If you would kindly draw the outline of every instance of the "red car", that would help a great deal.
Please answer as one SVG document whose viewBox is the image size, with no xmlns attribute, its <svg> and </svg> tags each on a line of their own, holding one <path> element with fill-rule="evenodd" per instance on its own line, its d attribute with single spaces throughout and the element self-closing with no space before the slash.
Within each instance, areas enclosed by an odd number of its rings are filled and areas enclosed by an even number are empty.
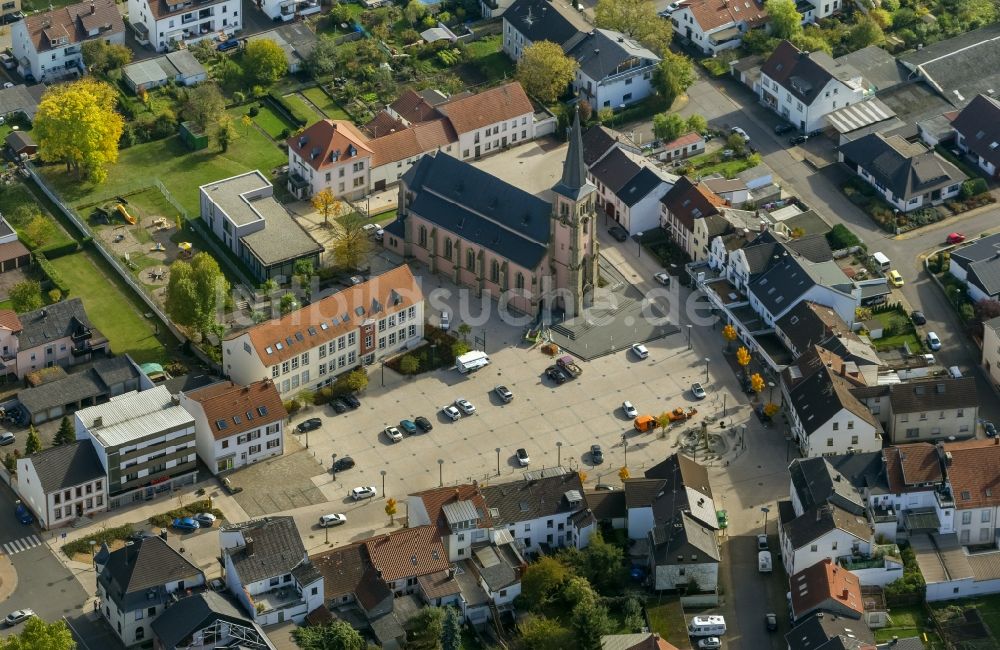
<svg viewBox="0 0 1000 650">
<path fill-rule="evenodd" d="M 955 232 L 948 235 L 946 241 L 947 244 L 957 244 L 963 242 L 966 238 L 962 233 Z"/>
</svg>

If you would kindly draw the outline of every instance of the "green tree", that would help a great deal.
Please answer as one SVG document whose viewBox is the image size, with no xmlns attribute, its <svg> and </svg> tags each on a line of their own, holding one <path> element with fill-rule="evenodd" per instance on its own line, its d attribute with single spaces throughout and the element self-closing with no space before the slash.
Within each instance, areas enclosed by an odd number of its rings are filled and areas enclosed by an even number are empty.
<svg viewBox="0 0 1000 650">
<path fill-rule="evenodd" d="M 708 124 L 706 118 L 699 114 L 692 114 L 687 121 L 687 127 L 689 131 L 701 134 L 704 134 L 708 129 Z"/>
<path fill-rule="evenodd" d="M 453 343 L 451 347 L 451 351 L 453 356 L 458 357 L 470 351 L 469 345 L 465 341 L 459 340 Z"/>
<path fill-rule="evenodd" d="M 315 78 L 332 76 L 338 68 L 337 47 L 335 39 L 328 35 L 324 34 L 319 37 L 313 50 L 306 59 L 306 68 L 310 75 Z M 339 7 L 347 8 L 347 5 L 335 4 L 334 11 Z"/>
<path fill-rule="evenodd" d="M 25 444 L 25 455 L 30 456 L 42 450 L 42 443 L 37 431 L 33 425 L 30 425 L 28 435 Z"/>
<path fill-rule="evenodd" d="M 639 632 L 645 624 L 642 613 L 642 606 L 637 597 L 628 597 L 625 602 L 622 608 L 624 623 L 627 632 Z"/>
<path fill-rule="evenodd" d="M 288 69 L 285 53 L 279 45 L 269 38 L 261 38 L 248 43 L 245 49 L 243 57 L 243 68 L 246 76 L 252 85 L 269 86 L 285 75 Z"/>
<path fill-rule="evenodd" d="M 611 633 L 613 626 L 607 608 L 595 599 L 584 599 L 572 609 L 571 624 L 576 636 L 577 643 L 576 647 L 585 650 L 598 650 L 601 646 L 600 640 L 602 636 Z"/>
<path fill-rule="evenodd" d="M 27 621 L 19 634 L 0 639 L 0 650 L 76 650 L 77 645 L 69 629 L 63 620 L 58 620 L 52 623 L 48 623 L 36 616 Z"/>
<path fill-rule="evenodd" d="M 369 381 L 367 373 L 363 369 L 358 368 L 347 374 L 345 378 L 345 384 L 348 389 L 353 392 L 359 392 L 363 391 L 367 388 Z"/>
<path fill-rule="evenodd" d="M 345 621 L 337 620 L 329 624 L 319 626 L 297 627 L 293 630 L 293 639 L 301 650 L 365 650 L 368 646 L 361 634 Z"/>
<path fill-rule="evenodd" d="M 400 373 L 407 375 L 415 375 L 419 368 L 419 360 L 411 354 L 407 354 L 402 357 L 400 361 Z"/>
<path fill-rule="evenodd" d="M 848 33 L 846 43 L 848 48 L 853 51 L 872 45 L 879 45 L 884 41 L 885 35 L 880 25 L 871 16 L 861 16 Z"/>
<path fill-rule="evenodd" d="M 421 21 L 426 14 L 427 10 L 426 6 L 418 0 L 411 0 L 404 9 L 403 14 L 408 23 L 415 25 Z"/>
<path fill-rule="evenodd" d="M 580 554 L 581 565 L 577 567 L 578 573 L 589 581 L 598 593 L 610 593 L 616 591 L 622 584 L 624 577 L 624 553 L 622 548 L 606 541 L 600 533 L 595 533 L 591 538 L 589 545 Z"/>
<path fill-rule="evenodd" d="M 118 160 L 118 144 L 124 128 L 124 119 L 115 109 L 117 101 L 116 91 L 108 84 L 89 77 L 84 77 L 78 81 L 50 86 L 42 97 L 34 119 L 32 134 L 39 147 L 39 156 L 44 162 L 61 162 L 79 178 L 86 177 L 98 184 L 107 178 L 106 166 Z"/>
<path fill-rule="evenodd" d="M 29 280 L 24 280 L 14 285 L 9 292 L 9 299 L 11 300 L 14 311 L 18 313 L 22 313 L 41 308 L 43 304 L 40 285 L 37 281 Z"/>
<path fill-rule="evenodd" d="M 462 650 L 461 627 L 461 619 L 458 609 L 452 606 L 445 607 L 445 611 L 441 641 L 442 650 Z"/>
<path fill-rule="evenodd" d="M 655 137 L 665 142 L 669 142 L 674 140 L 681 136 L 687 129 L 687 121 L 679 115 L 675 113 L 662 113 L 654 116 L 653 121 L 653 132 Z"/>
<path fill-rule="evenodd" d="M 774 38 L 792 40 L 802 35 L 802 22 L 803 16 L 797 10 L 794 0 L 766 0 L 765 7 L 771 22 L 771 34 Z"/>
<path fill-rule="evenodd" d="M 74 426 L 68 416 L 64 416 L 61 421 L 59 428 L 53 440 L 53 446 L 57 446 L 65 444 L 71 444 L 75 442 L 76 438 Z"/>
<path fill-rule="evenodd" d="M 177 260 L 170 266 L 170 277 L 167 288 L 166 307 L 171 320 L 181 325 L 203 329 L 212 323 L 217 322 L 216 314 L 221 312 L 225 304 L 229 289 L 229 285 L 215 259 L 209 253 L 201 252 L 194 256 L 190 263 L 183 260 Z"/>
<path fill-rule="evenodd" d="M 279 313 L 283 316 L 288 314 L 297 309 L 299 305 L 295 295 L 292 293 L 284 293 L 279 300 Z"/>
<path fill-rule="evenodd" d="M 165 303 L 166 308 L 171 320 L 179 325 L 191 327 L 196 325 L 200 319 L 192 269 L 190 264 L 183 260 L 178 260 L 171 264 Z"/>
<path fill-rule="evenodd" d="M 232 123 L 232 120 L 227 117 L 218 122 L 215 133 L 215 137 L 220 149 L 223 153 L 227 152 L 231 143 L 238 135 Z"/>
<path fill-rule="evenodd" d="M 525 603 L 525 610 L 538 611 L 554 599 L 561 593 L 563 585 L 570 575 L 568 567 L 560 560 L 551 556 L 545 556 L 529 565 L 523 574 L 521 598 Z"/>
<path fill-rule="evenodd" d="M 577 575 L 573 575 L 566 580 L 562 589 L 562 599 L 572 607 L 574 607 L 584 601 L 596 601 L 598 596 L 590 582 L 584 577 Z"/>
<path fill-rule="evenodd" d="M 659 52 L 665 51 L 670 38 L 669 24 L 658 16 L 652 0 L 598 0 L 594 10 L 596 27 L 622 32 L 640 41 L 646 46 Z"/>
<path fill-rule="evenodd" d="M 39 213 L 34 216 L 23 228 L 24 236 L 29 240 L 32 247 L 39 247 L 43 246 L 52 239 L 56 232 L 56 227 L 52 221 Z"/>
<path fill-rule="evenodd" d="M 746 146 L 746 142 L 740 134 L 733 133 L 728 136 L 726 143 L 727 147 L 736 153 L 741 155 L 745 150 Z"/>
<path fill-rule="evenodd" d="M 668 106 L 679 96 L 683 94 L 697 79 L 696 73 L 690 58 L 684 55 L 675 53 L 669 50 L 664 50 L 661 61 L 656 71 L 656 78 L 659 89 L 665 98 Z"/>
<path fill-rule="evenodd" d="M 954 14 L 959 23 L 964 28 L 960 31 L 966 31 L 996 21 L 998 16 L 998 8 L 996 3 L 992 0 L 957 0 L 954 6 Z"/>
<path fill-rule="evenodd" d="M 185 120 L 194 123 L 199 131 L 204 132 L 212 124 L 218 121 L 225 112 L 225 100 L 218 86 L 210 82 L 205 82 L 188 91 L 181 110 Z"/>
<path fill-rule="evenodd" d="M 530 615 L 517 625 L 520 635 L 518 647 L 522 650 L 566 650 L 574 646 L 574 640 L 572 631 L 560 624 L 557 620 L 548 618 L 542 615 Z"/>
<path fill-rule="evenodd" d="M 367 221 L 365 217 L 353 211 L 335 218 L 337 229 L 332 246 L 332 250 L 335 258 L 339 264 L 347 268 L 359 268 L 362 264 L 371 250 L 372 243 L 363 227 Z"/>
<path fill-rule="evenodd" d="M 128 47 L 118 44 L 111 44 L 103 40 L 98 39 L 85 42 L 82 47 L 82 54 L 85 65 L 94 73 L 103 74 L 122 67 L 132 61 L 132 52 Z"/>
<path fill-rule="evenodd" d="M 472 327 L 467 323 L 463 322 L 457 326 L 457 331 L 461 336 L 463 340 L 467 340 L 468 335 L 471 333 Z"/>
<path fill-rule="evenodd" d="M 441 607 L 425 607 L 408 620 L 406 627 L 408 631 L 406 646 L 408 650 L 436 650 L 440 647 L 445 613 Z"/>
<path fill-rule="evenodd" d="M 545 103 L 551 103 L 563 94 L 573 79 L 578 63 L 564 53 L 561 47 L 552 42 L 543 40 L 535 42 L 525 48 L 521 58 L 518 62 L 516 75 L 528 94 Z"/>
</svg>

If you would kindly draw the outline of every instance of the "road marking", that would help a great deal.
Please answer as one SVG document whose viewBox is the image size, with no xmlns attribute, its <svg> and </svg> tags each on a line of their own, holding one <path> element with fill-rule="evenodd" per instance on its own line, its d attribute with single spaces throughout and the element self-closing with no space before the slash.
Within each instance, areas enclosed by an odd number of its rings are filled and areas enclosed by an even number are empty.
<svg viewBox="0 0 1000 650">
<path fill-rule="evenodd" d="M 29 549 L 38 546 L 43 542 L 35 535 L 30 535 L 32 536 L 26 537 L 3 544 L 3 550 L 8 555 L 12 555 Z"/>
</svg>

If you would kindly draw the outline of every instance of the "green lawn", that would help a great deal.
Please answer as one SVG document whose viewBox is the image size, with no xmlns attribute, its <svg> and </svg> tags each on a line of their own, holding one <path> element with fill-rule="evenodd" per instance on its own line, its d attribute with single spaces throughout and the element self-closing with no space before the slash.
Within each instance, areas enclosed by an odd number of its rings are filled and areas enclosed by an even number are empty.
<svg viewBox="0 0 1000 650">
<path fill-rule="evenodd" d="M 660 598 L 651 598 L 646 601 L 646 610 L 649 620 L 651 631 L 660 634 L 660 636 L 681 649 L 690 648 L 690 638 L 687 633 L 686 624 L 682 608 L 678 599 L 668 596 Z"/>
<path fill-rule="evenodd" d="M 52 260 L 52 264 L 70 288 L 70 297 L 78 297 L 82 299 L 90 320 L 109 340 L 113 351 L 118 354 L 129 353 L 137 363 L 166 361 L 166 352 L 164 345 L 155 337 L 153 321 L 145 319 L 128 291 L 111 271 L 99 269 L 97 264 L 85 251 Z"/>
<path fill-rule="evenodd" d="M 298 93 L 293 93 L 282 97 L 296 111 L 310 123 L 313 121 L 323 119 L 325 116 L 312 107 L 311 105 L 304 101 Z"/>
<path fill-rule="evenodd" d="M 501 50 L 502 42 L 500 35 L 492 35 L 468 44 L 466 48 L 467 60 L 479 69 L 479 70 L 490 82 L 505 78 L 511 78 L 515 72 L 516 66 Z"/>
<path fill-rule="evenodd" d="M 928 621 L 928 616 L 921 605 L 913 606 L 898 606 L 891 608 L 890 614 L 892 623 L 891 627 L 874 630 L 876 642 L 882 642 L 891 641 L 894 636 L 905 638 L 927 634 L 929 645 L 928 647 L 932 649 L 944 647 L 939 638 Z"/>
<path fill-rule="evenodd" d="M 99 185 L 86 181 L 80 182 L 65 172 L 62 166 L 55 165 L 43 167 L 41 171 L 47 182 L 71 205 L 86 204 L 151 185 L 157 177 L 194 218 L 199 214 L 199 185 L 257 169 L 270 178 L 271 170 L 287 162 L 287 156 L 262 134 L 254 129 L 246 129 L 239 126 L 240 109 L 231 109 L 238 135 L 226 153 L 222 153 L 213 143 L 205 150 L 192 152 L 186 148 L 177 136 L 128 148 L 121 151 L 118 163 L 110 167 L 107 181 Z"/>
<path fill-rule="evenodd" d="M 391 222 L 395 220 L 397 215 L 397 210 L 393 209 L 377 214 L 371 216 L 371 221 L 381 224 L 386 224 Z"/>
<path fill-rule="evenodd" d="M 721 152 L 716 152 L 693 157 L 687 162 L 687 166 L 693 169 L 695 175 L 706 176 L 717 173 L 722 175 L 726 178 L 733 178 L 739 173 L 754 166 L 754 161 L 751 157 L 724 159 Z"/>
<path fill-rule="evenodd" d="M 257 116 L 253 118 L 254 122 L 259 126 L 273 138 L 277 140 L 281 138 L 281 133 L 287 129 L 290 132 L 295 130 L 294 125 L 289 122 L 265 104 L 261 104 Z"/>
<path fill-rule="evenodd" d="M 350 121 L 350 117 L 344 109 L 335 101 L 321 88 L 317 86 L 302 91 L 302 95 L 314 103 L 319 109 L 325 113 L 327 118 L 338 120 L 345 120 Z"/>
<path fill-rule="evenodd" d="M 873 318 L 879 321 L 884 327 L 895 326 L 895 334 L 872 340 L 877 350 L 897 349 L 909 343 L 909 349 L 915 353 L 920 352 L 923 346 L 916 334 L 914 326 L 908 317 L 897 311 L 891 311 L 874 314 Z"/>
<path fill-rule="evenodd" d="M 55 225 L 54 233 L 51 239 L 43 242 L 41 246 L 60 245 L 71 243 L 72 239 L 57 220 L 42 205 L 25 185 L 19 181 L 0 188 L 0 214 L 4 215 L 20 235 L 26 223 L 19 222 L 15 219 L 14 212 L 20 206 L 27 205 L 38 211 Z"/>
<path fill-rule="evenodd" d="M 941 621 L 941 614 L 936 611 L 952 607 L 956 607 L 963 609 L 973 608 L 977 609 L 984 622 L 989 628 L 995 638 L 1000 636 L 1000 595 L 992 595 L 979 598 L 956 600 L 932 604 L 932 608 L 935 612 L 935 618 Z"/>
</svg>

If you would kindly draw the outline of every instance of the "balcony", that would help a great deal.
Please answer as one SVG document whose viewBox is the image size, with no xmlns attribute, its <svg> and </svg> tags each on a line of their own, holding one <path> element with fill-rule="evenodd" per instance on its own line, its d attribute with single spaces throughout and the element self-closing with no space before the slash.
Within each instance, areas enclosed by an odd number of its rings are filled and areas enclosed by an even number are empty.
<svg viewBox="0 0 1000 650">
<path fill-rule="evenodd" d="M 936 490 L 934 494 L 939 507 L 942 509 L 951 509 L 955 507 L 955 503 L 951 491 L 947 487 L 943 487 L 937 490 Z"/>
<path fill-rule="evenodd" d="M 283 609 L 303 603 L 302 597 L 298 590 L 290 586 L 275 588 L 252 597 L 258 614 L 262 614 Z"/>
</svg>

